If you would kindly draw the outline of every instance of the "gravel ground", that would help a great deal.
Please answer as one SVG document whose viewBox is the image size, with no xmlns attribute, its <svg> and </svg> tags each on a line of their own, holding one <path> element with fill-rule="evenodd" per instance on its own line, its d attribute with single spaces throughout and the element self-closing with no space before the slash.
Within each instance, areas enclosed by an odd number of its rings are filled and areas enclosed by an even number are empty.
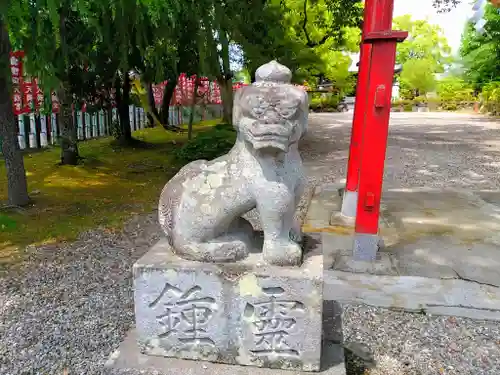
<svg viewBox="0 0 500 375">
<path fill-rule="evenodd" d="M 392 113 L 387 152 L 384 184 L 384 188 L 415 187 L 445 187 L 487 189 L 497 189 L 500 185 L 500 123 L 484 117 L 445 113 Z M 310 117 L 309 135 L 301 147 L 305 155 L 305 165 L 309 167 L 312 180 L 322 182 L 336 182 L 345 178 L 350 137 L 351 115 L 345 114 L 315 114 Z"/>
<path fill-rule="evenodd" d="M 456 317 L 435 316 L 393 311 L 360 305 L 344 306 L 343 325 L 345 341 L 361 342 L 374 352 L 378 367 L 371 371 L 369 375 L 432 375 L 436 374 L 457 375 L 478 375 L 482 374 L 495 375 L 500 374 L 500 323 L 491 321 L 478 321 Z"/>
<path fill-rule="evenodd" d="M 155 214 L 134 217 L 127 225 L 123 233 L 116 234 L 93 231 L 84 234 L 75 243 L 41 247 L 32 251 L 32 255 L 21 270 L 13 271 L 0 280 L 0 375 L 37 374 L 63 374 L 66 367 L 70 374 L 101 374 L 104 361 L 116 349 L 133 322 L 133 305 L 131 283 L 131 265 L 160 237 Z M 447 317 L 435 317 L 350 305 L 344 311 L 344 331 L 346 340 L 362 342 L 373 350 L 379 365 L 372 375 L 423 375 L 446 374 L 475 375 L 500 373 L 500 328 L 498 323 Z M 500 187 L 500 132 L 494 123 L 483 118 L 460 115 L 434 114 L 393 114 L 387 161 L 385 187 L 442 186 L 472 187 L 488 189 Z M 344 178 L 349 138 L 350 116 L 344 114 L 334 115 L 311 115 L 309 135 L 302 145 L 304 161 L 310 173 L 311 187 L 320 182 L 333 182 Z"/>
<path fill-rule="evenodd" d="M 159 239 L 159 229 L 155 214 L 134 217 L 127 225 L 123 234 L 112 234 L 94 231 L 82 234 L 81 239 L 71 244 L 38 248 L 21 272 L 12 273 L 0 281 L 0 375 L 32 374 L 59 375 L 67 368 L 70 375 L 99 374 L 105 359 L 119 344 L 134 320 L 131 278 L 131 268 L 134 261 L 147 251 L 150 246 Z"/>
</svg>

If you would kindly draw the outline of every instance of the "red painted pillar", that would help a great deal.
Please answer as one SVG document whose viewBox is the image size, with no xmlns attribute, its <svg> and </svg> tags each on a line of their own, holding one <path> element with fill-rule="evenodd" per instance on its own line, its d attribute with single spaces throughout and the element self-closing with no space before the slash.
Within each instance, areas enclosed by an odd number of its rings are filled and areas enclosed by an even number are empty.
<svg viewBox="0 0 500 375">
<path fill-rule="evenodd" d="M 393 31 L 392 26 L 393 0 L 374 0 L 373 6 L 374 16 L 371 30 L 364 35 L 363 42 L 372 44 L 368 77 L 368 87 L 366 92 L 365 113 L 360 160 L 354 247 L 354 258 L 358 260 L 375 260 L 378 249 L 379 239 L 378 235 L 380 207 L 388 133 L 395 59 L 397 43 L 404 40 L 407 36 L 407 32 Z"/>
<path fill-rule="evenodd" d="M 360 59 L 356 91 L 356 96 L 349 152 L 346 183 L 342 205 L 342 215 L 349 217 L 355 217 L 356 213 L 358 194 L 359 171 L 361 152 L 361 148 L 367 97 L 369 69 L 371 62 L 371 52 L 372 44 L 364 42 L 365 35 L 374 30 L 375 5 L 377 0 L 366 0 L 364 10 L 364 18 L 362 34 L 362 39 L 360 47 Z"/>
</svg>

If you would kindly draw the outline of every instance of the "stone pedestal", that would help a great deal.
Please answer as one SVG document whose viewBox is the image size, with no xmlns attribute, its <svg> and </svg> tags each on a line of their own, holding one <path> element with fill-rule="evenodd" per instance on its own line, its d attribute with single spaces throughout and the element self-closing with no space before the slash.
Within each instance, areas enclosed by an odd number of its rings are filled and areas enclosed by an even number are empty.
<svg viewBox="0 0 500 375">
<path fill-rule="evenodd" d="M 293 268 L 270 266 L 263 263 L 261 254 L 252 254 L 244 261 L 227 264 L 213 264 L 188 261 L 175 256 L 166 240 L 162 240 L 134 265 L 134 284 L 137 342 L 141 353 L 153 356 L 171 357 L 241 365 L 308 371 L 320 371 L 322 338 L 323 280 L 323 259 L 320 241 L 313 237 L 307 237 L 307 248 L 302 267 Z"/>
</svg>

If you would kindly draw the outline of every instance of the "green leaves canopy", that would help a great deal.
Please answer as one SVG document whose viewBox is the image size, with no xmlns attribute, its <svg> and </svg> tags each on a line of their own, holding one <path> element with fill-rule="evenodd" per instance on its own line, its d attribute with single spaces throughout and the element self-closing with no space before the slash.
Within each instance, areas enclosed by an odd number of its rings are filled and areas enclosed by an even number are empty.
<svg viewBox="0 0 500 375">
<path fill-rule="evenodd" d="M 463 2 L 463 0 L 433 0 L 433 5 L 438 11 L 439 12 L 447 12 L 451 10 L 457 6 L 459 4 Z"/>
<path fill-rule="evenodd" d="M 182 72 L 205 74 L 213 78 L 230 75 L 228 54 L 232 44 L 238 44 L 243 51 L 245 65 L 251 73 L 263 63 L 275 58 L 292 68 L 298 80 L 324 77 L 341 85 L 348 81 L 350 60 L 345 53 L 358 50 L 362 9 L 362 2 L 349 0 L 128 0 L 113 1 L 92 0 L 17 0 L 9 5 L 9 18 L 14 46 L 25 49 L 28 55 L 28 70 L 41 77 L 48 86 L 56 86 L 61 82 L 69 83 L 75 96 L 85 96 L 101 85 L 110 86 L 117 74 L 125 74 L 132 69 L 139 71 L 146 82 L 156 82 L 176 76 Z"/>
<path fill-rule="evenodd" d="M 267 44 L 271 47 L 269 52 L 275 56 L 260 54 L 268 60 L 273 57 L 293 69 L 297 82 L 306 79 L 313 82 L 319 78 L 325 78 L 334 82 L 339 86 L 345 85 L 349 77 L 348 67 L 352 61 L 346 53 L 359 51 L 360 33 L 359 25 L 362 19 L 362 2 L 348 0 L 269 0 L 267 6 L 276 14 L 281 15 L 280 24 L 273 25 L 267 21 L 262 29 L 266 30 Z M 252 50 L 246 47 L 249 44 L 260 45 L 253 42 L 242 45 L 250 65 L 250 70 L 254 69 L 264 61 L 253 58 Z M 260 63 L 255 64 L 256 59 Z M 268 25 L 272 25 L 269 29 Z"/>
<path fill-rule="evenodd" d="M 459 77 L 455 76 L 450 76 L 442 79 L 437 82 L 437 91 L 438 97 L 443 101 L 453 102 L 452 101 L 458 102 L 471 101 L 474 99 L 473 94 L 473 90 L 471 86 L 465 81 Z"/>
<path fill-rule="evenodd" d="M 397 49 L 396 62 L 402 65 L 402 71 L 400 75 L 401 91 L 402 95 L 412 99 L 417 96 L 427 93 L 435 88 L 436 80 L 435 75 L 444 71 L 445 67 L 453 61 L 450 55 L 451 50 L 444 35 L 442 30 L 436 25 L 429 24 L 426 20 L 412 20 L 410 15 L 404 15 L 394 19 L 394 29 L 407 30 L 409 34 L 408 38 L 403 42 L 398 44 Z"/>
<path fill-rule="evenodd" d="M 481 35 L 475 31 L 473 25 L 467 24 L 461 43 L 460 53 L 463 59 L 463 64 L 465 68 L 465 78 L 472 83 L 475 89 L 480 89 L 486 84 L 491 81 L 499 79 L 500 75 L 500 15 L 495 7 L 487 4 L 485 14 L 485 18 L 487 22 L 485 26 L 485 33 Z"/>
<path fill-rule="evenodd" d="M 414 94 L 408 96 L 413 97 L 421 95 L 433 90 L 435 87 L 436 82 L 433 61 L 428 59 L 412 59 L 407 61 L 403 64 L 403 68 L 400 77 L 401 91 L 413 91 Z"/>
<path fill-rule="evenodd" d="M 453 61 L 450 56 L 451 50 L 443 31 L 439 26 L 431 24 L 425 20 L 412 20 L 410 15 L 405 15 L 395 18 L 393 23 L 395 29 L 404 30 L 409 32 L 408 38 L 403 42 L 398 44 L 396 60 L 398 64 L 405 64 L 407 61 L 415 59 L 425 59 L 434 66 L 434 72 L 440 72 L 444 71 L 444 67 Z"/>
</svg>

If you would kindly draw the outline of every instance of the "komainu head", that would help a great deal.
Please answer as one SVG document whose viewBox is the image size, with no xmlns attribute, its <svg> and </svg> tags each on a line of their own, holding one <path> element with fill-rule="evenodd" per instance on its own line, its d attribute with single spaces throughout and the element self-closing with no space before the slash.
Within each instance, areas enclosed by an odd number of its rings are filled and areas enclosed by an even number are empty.
<svg viewBox="0 0 500 375">
<path fill-rule="evenodd" d="M 260 67 L 256 72 L 256 82 L 251 85 L 242 88 L 235 94 L 233 117 L 233 122 L 238 132 L 238 139 L 247 142 L 256 150 L 288 152 L 290 146 L 297 143 L 306 131 L 308 112 L 308 100 L 307 93 L 302 89 L 291 84 L 291 70 L 275 61 L 271 62 Z"/>
</svg>

